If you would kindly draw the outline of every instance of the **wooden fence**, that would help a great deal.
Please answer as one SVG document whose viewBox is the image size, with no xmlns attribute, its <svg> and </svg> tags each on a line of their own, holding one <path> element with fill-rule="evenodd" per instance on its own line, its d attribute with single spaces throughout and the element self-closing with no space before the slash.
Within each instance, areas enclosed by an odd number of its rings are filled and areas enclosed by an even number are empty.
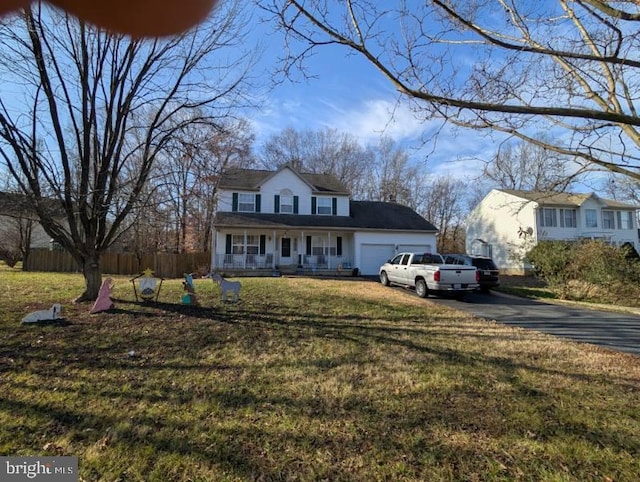
<svg viewBox="0 0 640 482">
<path fill-rule="evenodd" d="M 205 275 L 210 266 L 211 254 L 202 252 L 196 253 L 170 254 L 147 254 L 140 257 L 130 253 L 106 253 L 102 255 L 101 260 L 103 274 L 123 275 L 135 275 L 148 268 L 152 269 L 156 276 L 167 278 L 181 278 L 185 273 L 200 272 Z M 51 251 L 44 249 L 32 249 L 27 261 L 22 268 L 26 271 L 65 272 L 81 272 L 80 268 L 68 253 L 61 251 Z"/>
</svg>

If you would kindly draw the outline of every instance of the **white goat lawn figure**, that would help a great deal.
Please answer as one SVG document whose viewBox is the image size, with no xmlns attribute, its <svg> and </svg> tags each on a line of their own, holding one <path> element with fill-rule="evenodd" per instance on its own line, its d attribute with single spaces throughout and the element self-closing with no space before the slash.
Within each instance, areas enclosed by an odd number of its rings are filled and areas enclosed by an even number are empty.
<svg viewBox="0 0 640 482">
<path fill-rule="evenodd" d="M 22 319 L 22 323 L 35 323 L 43 321 L 50 321 L 55 320 L 61 318 L 61 305 L 56 303 L 48 310 L 41 310 L 30 313 Z"/>
<path fill-rule="evenodd" d="M 238 302 L 239 293 L 241 288 L 241 283 L 238 281 L 229 281 L 225 279 L 218 273 L 213 272 L 209 274 L 213 281 L 219 285 L 221 289 L 221 297 L 222 301 L 229 301 L 228 296 L 230 294 L 232 294 L 232 302 Z"/>
</svg>

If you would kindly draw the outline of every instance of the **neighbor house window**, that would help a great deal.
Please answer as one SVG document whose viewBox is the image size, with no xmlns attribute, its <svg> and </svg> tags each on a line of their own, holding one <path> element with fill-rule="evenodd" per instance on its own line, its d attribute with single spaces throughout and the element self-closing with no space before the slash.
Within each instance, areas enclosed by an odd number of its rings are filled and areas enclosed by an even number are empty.
<svg viewBox="0 0 640 482">
<path fill-rule="evenodd" d="M 617 211 L 618 229 L 633 229 L 633 213 L 631 212 Z"/>
<path fill-rule="evenodd" d="M 585 226 L 588 228 L 596 228 L 597 226 L 597 211 L 594 209 L 586 209 L 585 212 Z"/>
<path fill-rule="evenodd" d="M 560 209 L 560 223 L 561 227 L 572 228 L 577 228 L 577 214 L 575 209 Z"/>
<path fill-rule="evenodd" d="M 540 216 L 541 226 L 548 227 L 557 227 L 558 225 L 557 221 L 556 208 L 542 208 L 540 212 Z"/>
<path fill-rule="evenodd" d="M 602 225 L 604 229 L 615 229 L 615 215 L 614 211 L 608 210 L 603 210 L 602 213 L 602 221 L 603 221 Z"/>
</svg>

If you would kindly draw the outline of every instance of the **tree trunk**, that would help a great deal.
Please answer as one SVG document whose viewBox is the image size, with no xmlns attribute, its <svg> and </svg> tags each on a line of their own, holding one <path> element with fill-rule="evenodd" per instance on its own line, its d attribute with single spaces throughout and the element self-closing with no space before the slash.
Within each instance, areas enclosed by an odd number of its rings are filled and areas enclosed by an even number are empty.
<svg viewBox="0 0 640 482">
<path fill-rule="evenodd" d="M 102 280 L 102 274 L 99 253 L 82 259 L 81 264 L 85 281 L 85 291 L 79 297 L 74 300 L 74 302 L 94 301 L 98 295 Z"/>
</svg>

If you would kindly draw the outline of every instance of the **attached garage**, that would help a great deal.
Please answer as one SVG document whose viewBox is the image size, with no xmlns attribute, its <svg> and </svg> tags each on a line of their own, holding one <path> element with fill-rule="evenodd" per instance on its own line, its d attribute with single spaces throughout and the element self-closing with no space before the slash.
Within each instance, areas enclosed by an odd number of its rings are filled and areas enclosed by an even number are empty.
<svg viewBox="0 0 640 482">
<path fill-rule="evenodd" d="M 398 252 L 406 252 L 425 253 L 429 253 L 434 252 L 434 247 L 430 244 L 426 244 L 419 245 L 409 244 L 407 245 L 399 245 Z"/>
<path fill-rule="evenodd" d="M 360 273 L 363 275 L 377 275 L 380 266 L 386 262 L 386 261 L 394 256 L 395 252 L 395 246 L 392 244 L 362 244 L 360 252 L 361 254 L 361 260 Z"/>
</svg>

